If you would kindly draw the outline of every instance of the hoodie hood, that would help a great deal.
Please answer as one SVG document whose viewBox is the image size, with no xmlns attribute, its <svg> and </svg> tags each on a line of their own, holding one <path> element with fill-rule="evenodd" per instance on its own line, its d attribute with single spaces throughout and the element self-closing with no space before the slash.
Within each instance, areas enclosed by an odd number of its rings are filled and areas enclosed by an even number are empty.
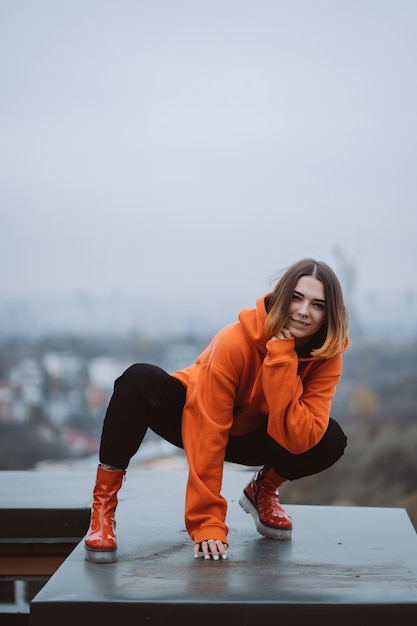
<svg viewBox="0 0 417 626">
<path fill-rule="evenodd" d="M 239 314 L 238 318 L 250 340 L 255 344 L 258 350 L 264 354 L 266 354 L 266 346 L 267 336 L 266 338 L 264 327 L 267 315 L 265 301 L 269 294 L 266 294 L 256 300 L 256 308 L 244 309 Z"/>
</svg>

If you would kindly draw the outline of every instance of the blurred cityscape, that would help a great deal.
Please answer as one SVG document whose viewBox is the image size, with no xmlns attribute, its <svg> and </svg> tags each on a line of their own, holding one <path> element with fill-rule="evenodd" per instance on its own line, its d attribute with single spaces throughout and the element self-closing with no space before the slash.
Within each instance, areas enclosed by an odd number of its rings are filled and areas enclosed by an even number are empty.
<svg viewBox="0 0 417 626">
<path fill-rule="evenodd" d="M 51 467 L 51 462 L 88 464 L 90 455 L 96 465 L 101 427 L 106 408 L 112 392 L 114 381 L 132 362 L 147 361 L 172 371 L 192 362 L 203 347 L 201 340 L 186 338 L 160 341 L 156 341 L 137 336 L 118 337 L 106 336 L 90 338 L 64 334 L 37 338 L 11 337 L 0 340 L 1 351 L 0 358 L 0 469 L 23 469 L 38 468 L 47 463 Z M 147 439 L 147 452 L 142 454 L 145 458 L 165 455 L 173 447 L 161 442 L 149 445 L 150 434 Z"/>
</svg>

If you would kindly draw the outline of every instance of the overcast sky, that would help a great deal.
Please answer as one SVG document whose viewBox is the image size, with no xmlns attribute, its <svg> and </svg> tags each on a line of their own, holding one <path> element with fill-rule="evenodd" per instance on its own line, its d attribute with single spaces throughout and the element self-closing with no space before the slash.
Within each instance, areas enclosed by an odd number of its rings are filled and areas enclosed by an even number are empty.
<svg viewBox="0 0 417 626">
<path fill-rule="evenodd" d="M 314 256 L 343 271 L 333 252 L 337 248 L 356 269 L 356 293 L 417 293 L 417 122 L 417 1 L 411 0 L 0 0 L 0 233 L 1 295 L 82 291 L 101 294 L 117 290 L 128 294 L 237 293 L 257 297 L 268 290 L 271 276 L 301 257 Z"/>
</svg>

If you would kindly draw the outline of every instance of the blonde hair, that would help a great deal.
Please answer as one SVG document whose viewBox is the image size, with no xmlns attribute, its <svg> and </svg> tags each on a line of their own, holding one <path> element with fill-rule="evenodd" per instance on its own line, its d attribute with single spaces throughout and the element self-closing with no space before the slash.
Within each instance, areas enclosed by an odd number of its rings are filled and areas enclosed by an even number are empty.
<svg viewBox="0 0 417 626">
<path fill-rule="evenodd" d="M 330 358 L 342 351 L 346 344 L 348 328 L 348 316 L 344 301 L 340 283 L 335 273 L 326 263 L 307 258 L 297 262 L 287 269 L 278 282 L 274 290 L 268 298 L 268 312 L 264 327 L 266 335 L 269 338 L 279 332 L 285 325 L 296 285 L 301 276 L 310 276 L 320 281 L 324 289 L 326 305 L 326 320 L 322 329 L 324 337 L 322 345 L 312 351 L 312 355 L 324 358 Z"/>
</svg>

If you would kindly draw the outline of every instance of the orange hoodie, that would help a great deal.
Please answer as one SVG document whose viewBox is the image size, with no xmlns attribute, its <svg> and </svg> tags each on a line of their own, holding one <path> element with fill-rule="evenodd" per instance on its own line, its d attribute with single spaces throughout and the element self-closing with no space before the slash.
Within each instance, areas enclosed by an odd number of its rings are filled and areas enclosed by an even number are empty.
<svg viewBox="0 0 417 626">
<path fill-rule="evenodd" d="M 226 541 L 228 529 L 226 523 L 227 502 L 221 495 L 224 455 L 229 435 L 240 435 L 255 430 L 267 416 L 269 435 L 282 446 L 295 454 L 305 452 L 319 442 L 327 429 L 332 399 L 341 376 L 342 353 L 330 359 L 315 357 L 300 358 L 294 350 L 294 338 L 267 341 L 264 332 L 266 313 L 265 296 L 257 300 L 255 309 L 245 309 L 240 312 L 238 321 L 226 327 L 218 333 L 192 366 L 172 374 L 187 387 L 187 400 L 183 411 L 182 430 L 183 442 L 189 465 L 189 474 L 186 493 L 185 520 L 188 533 L 196 544 L 210 538 Z"/>
</svg>

